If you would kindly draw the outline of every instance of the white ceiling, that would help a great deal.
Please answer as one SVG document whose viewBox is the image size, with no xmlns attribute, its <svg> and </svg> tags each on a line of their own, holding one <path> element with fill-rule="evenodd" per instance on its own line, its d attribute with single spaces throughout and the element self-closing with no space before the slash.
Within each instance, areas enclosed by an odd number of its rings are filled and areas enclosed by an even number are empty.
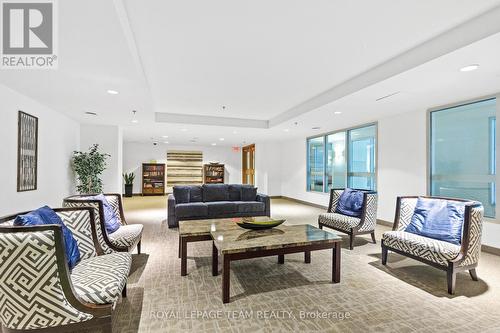
<svg viewBox="0 0 500 333">
<path fill-rule="evenodd" d="M 333 101 L 327 101 L 315 110 L 278 122 L 270 129 L 230 126 L 213 126 L 155 122 L 155 112 L 189 115 L 186 119 L 213 117 L 253 119 L 264 121 L 276 119 L 298 105 L 367 71 L 499 5 L 500 0 L 469 1 L 465 0 L 417 0 L 404 2 L 396 0 L 315 1 L 267 0 L 242 1 L 226 0 L 201 1 L 74 0 L 59 2 L 59 69 L 40 71 L 1 71 L 0 82 L 82 122 L 123 126 L 125 141 L 167 141 L 171 144 L 188 144 L 196 137 L 195 144 L 237 145 L 268 140 L 281 140 L 354 125 L 397 113 L 421 109 L 500 91 L 500 34 L 489 37 L 413 68 L 402 68 L 401 73 Z M 457 69 L 471 63 L 481 63 L 480 70 L 462 74 Z M 130 123 L 133 109 L 138 110 L 139 124 Z M 401 93 L 376 103 L 377 98 L 397 91 Z M 83 115 L 86 110 L 98 113 L 97 117 Z M 108 88 L 119 91 L 118 95 L 107 95 Z M 342 110 L 342 115 L 332 115 L 332 110 Z M 321 130 L 311 130 L 318 125 Z"/>
</svg>

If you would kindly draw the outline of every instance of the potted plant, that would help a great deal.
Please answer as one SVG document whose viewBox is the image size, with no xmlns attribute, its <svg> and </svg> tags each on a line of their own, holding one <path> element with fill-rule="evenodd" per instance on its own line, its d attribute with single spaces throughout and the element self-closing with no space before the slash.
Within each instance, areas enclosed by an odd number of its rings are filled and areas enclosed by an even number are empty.
<svg viewBox="0 0 500 333">
<path fill-rule="evenodd" d="M 132 173 L 125 173 L 124 172 L 123 177 L 125 184 L 125 197 L 132 197 L 133 193 L 133 182 L 135 178 L 135 174 L 131 172 Z"/>
<path fill-rule="evenodd" d="M 78 178 L 77 191 L 81 194 L 91 194 L 102 193 L 102 179 L 100 178 L 102 173 L 106 168 L 106 159 L 111 155 L 104 153 L 99 153 L 99 144 L 95 144 L 90 147 L 88 152 L 74 151 L 72 160 L 73 168 Z"/>
</svg>

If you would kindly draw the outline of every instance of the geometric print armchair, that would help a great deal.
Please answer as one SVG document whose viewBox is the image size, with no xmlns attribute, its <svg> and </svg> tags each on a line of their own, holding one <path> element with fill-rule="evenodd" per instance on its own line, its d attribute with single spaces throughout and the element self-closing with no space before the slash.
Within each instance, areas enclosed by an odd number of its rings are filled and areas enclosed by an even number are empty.
<svg viewBox="0 0 500 333">
<path fill-rule="evenodd" d="M 94 212 L 89 208 L 62 208 L 54 210 L 74 235 L 82 258 L 70 272 L 67 264 L 61 225 L 14 226 L 13 221 L 17 216 L 26 212 L 0 218 L 0 322 L 4 328 L 13 331 L 45 332 L 49 330 L 70 332 L 85 328 L 101 327 L 107 332 L 111 332 L 111 315 L 114 304 L 126 288 L 126 284 L 131 264 L 131 255 L 127 253 L 104 254 L 97 241 L 96 232 L 92 222 Z"/>
<path fill-rule="evenodd" d="M 410 224 L 419 196 L 405 196 L 397 198 L 395 219 L 392 231 L 384 233 L 382 239 L 382 264 L 386 265 L 389 250 L 422 262 L 447 272 L 448 294 L 455 294 L 456 276 L 457 272 L 468 270 L 472 280 L 478 281 L 476 270 L 480 255 L 483 218 L 484 209 L 481 203 L 469 200 L 435 197 L 422 197 L 465 203 L 465 208 L 461 244 L 459 245 L 406 232 L 406 227 Z"/>
<path fill-rule="evenodd" d="M 91 195 L 76 195 L 65 198 L 63 201 L 63 207 L 91 207 L 94 211 L 95 220 L 98 240 L 101 247 L 105 253 L 122 252 L 130 252 L 137 246 L 138 255 L 141 253 L 141 241 L 143 228 L 143 224 L 127 224 L 124 215 L 122 202 L 120 194 L 104 194 L 104 195 L 112 208 L 121 226 L 111 234 L 106 233 L 104 218 L 104 211 L 102 202 L 98 200 L 90 200 L 85 198 Z"/>
<path fill-rule="evenodd" d="M 339 188 L 335 189 L 331 189 L 328 211 L 319 215 L 318 220 L 319 228 L 327 227 L 348 234 L 350 237 L 349 249 L 352 250 L 354 246 L 354 239 L 356 235 L 370 234 L 374 243 L 376 243 L 375 232 L 377 212 L 377 192 L 366 190 L 357 190 L 364 192 L 362 212 L 361 217 L 352 217 L 335 212 L 340 197 L 344 190 L 343 188 Z"/>
</svg>

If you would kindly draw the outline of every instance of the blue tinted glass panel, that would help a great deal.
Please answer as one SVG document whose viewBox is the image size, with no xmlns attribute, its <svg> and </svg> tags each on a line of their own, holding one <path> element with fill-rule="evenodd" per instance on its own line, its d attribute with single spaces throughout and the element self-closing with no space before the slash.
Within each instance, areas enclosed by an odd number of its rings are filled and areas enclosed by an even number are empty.
<svg viewBox="0 0 500 333">
<path fill-rule="evenodd" d="M 323 192 L 324 176 L 324 150 L 324 137 L 316 137 L 308 140 L 307 148 L 308 160 L 307 188 L 310 191 L 316 191 Z"/>
<path fill-rule="evenodd" d="M 346 184 L 347 163 L 346 162 L 346 132 L 339 132 L 327 136 L 327 152 L 326 177 L 327 185 L 324 192 L 328 192 L 332 188 L 344 188 Z"/>
<path fill-rule="evenodd" d="M 485 209 L 485 216 L 495 217 L 496 157 L 496 117 L 496 99 L 492 99 L 432 112 L 431 117 L 431 195 L 469 199 L 482 202 Z"/>
<path fill-rule="evenodd" d="M 348 186 L 352 188 L 375 190 L 376 188 L 375 180 L 376 144 L 376 125 L 353 129 L 348 131 L 348 169 L 347 178 Z"/>
</svg>

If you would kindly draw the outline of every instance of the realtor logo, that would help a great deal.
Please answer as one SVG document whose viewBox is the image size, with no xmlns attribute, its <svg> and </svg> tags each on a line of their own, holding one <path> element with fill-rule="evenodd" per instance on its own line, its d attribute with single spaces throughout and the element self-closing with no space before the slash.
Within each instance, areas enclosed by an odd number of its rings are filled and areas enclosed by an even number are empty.
<svg viewBox="0 0 500 333">
<path fill-rule="evenodd" d="M 2 69 L 41 69 L 39 68 L 51 69 L 57 67 L 56 42 L 56 29 L 55 3 L 51 1 L 29 2 L 8 0 L 4 0 L 1 7 L 2 9 L 2 54 L 1 65 Z"/>
</svg>

